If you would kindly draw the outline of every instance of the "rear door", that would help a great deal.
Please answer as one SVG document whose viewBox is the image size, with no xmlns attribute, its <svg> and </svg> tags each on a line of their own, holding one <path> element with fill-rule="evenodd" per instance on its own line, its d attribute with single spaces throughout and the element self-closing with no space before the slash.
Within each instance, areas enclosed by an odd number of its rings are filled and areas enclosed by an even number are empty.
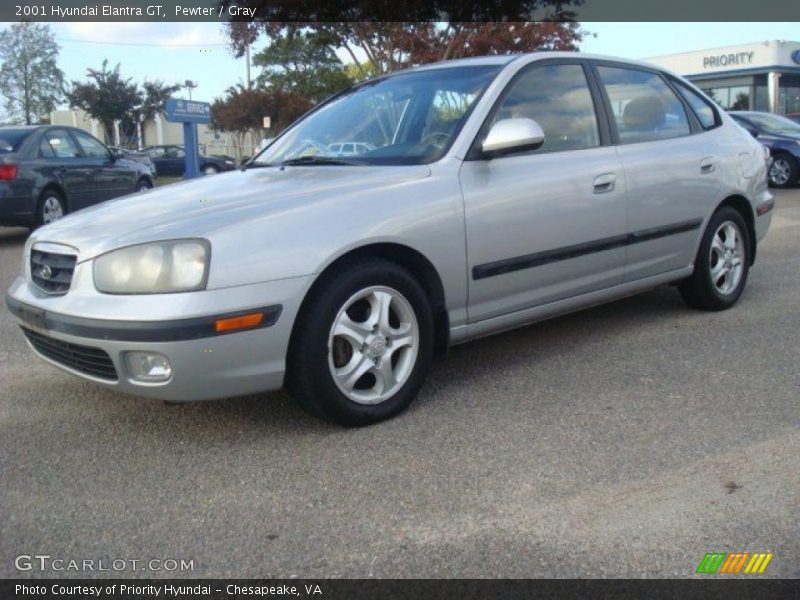
<svg viewBox="0 0 800 600">
<path fill-rule="evenodd" d="M 696 244 L 704 218 L 712 209 L 720 191 L 718 149 L 713 135 L 698 125 L 697 119 L 659 72 L 625 64 L 598 62 L 596 71 L 611 117 L 612 134 L 618 142 L 617 151 L 625 170 L 628 204 L 628 238 L 625 280 L 632 281 L 687 267 L 693 262 Z"/>
<path fill-rule="evenodd" d="M 61 185 L 67 196 L 68 208 L 71 213 L 91 204 L 94 195 L 93 168 L 84 158 L 76 142 L 65 128 L 58 127 L 45 130 L 40 147 L 40 155 L 47 163 L 47 170 L 56 181 Z"/>
<path fill-rule="evenodd" d="M 555 60 L 533 61 L 513 78 L 487 119 L 474 146 L 479 147 L 492 124 L 505 118 L 533 118 L 545 132 L 545 142 L 539 149 L 491 159 L 480 158 L 479 154 L 463 163 L 460 176 L 464 196 L 469 274 L 469 321 L 473 323 L 622 283 L 624 268 L 624 245 L 626 200 L 624 172 L 620 161 L 610 141 L 597 89 L 593 95 L 588 66 L 582 60 Z"/>
</svg>

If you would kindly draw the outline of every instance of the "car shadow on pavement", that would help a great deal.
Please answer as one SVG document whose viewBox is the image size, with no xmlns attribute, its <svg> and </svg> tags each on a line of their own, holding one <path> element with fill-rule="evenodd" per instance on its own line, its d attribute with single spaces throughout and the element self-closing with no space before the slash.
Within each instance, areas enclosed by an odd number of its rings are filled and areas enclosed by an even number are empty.
<svg viewBox="0 0 800 600">
<path fill-rule="evenodd" d="M 0 246 L 18 246 L 24 243 L 30 233 L 30 230 L 26 228 L 7 228 L 0 226 Z"/>
<path fill-rule="evenodd" d="M 672 316 L 683 319 L 704 314 L 687 308 L 674 287 L 664 286 L 654 290 L 607 304 L 533 324 L 454 347 L 443 360 L 436 362 L 418 398 L 406 413 L 398 418 L 411 422 L 416 415 L 425 413 L 428 407 L 464 390 L 477 389 L 487 377 L 503 377 L 511 370 L 528 371 L 533 368 L 546 370 L 557 367 L 555 363 L 564 360 L 569 361 L 572 349 L 591 343 L 601 343 L 605 340 L 645 326 L 649 323 L 665 322 Z M 341 427 L 324 423 L 300 409 L 284 391 L 219 400 L 171 405 L 156 402 L 151 405 L 154 409 L 163 410 L 170 420 L 191 421 L 196 427 L 214 426 L 219 420 L 240 422 L 247 427 L 280 429 L 284 435 L 289 431 L 300 434 L 343 431 Z"/>
</svg>

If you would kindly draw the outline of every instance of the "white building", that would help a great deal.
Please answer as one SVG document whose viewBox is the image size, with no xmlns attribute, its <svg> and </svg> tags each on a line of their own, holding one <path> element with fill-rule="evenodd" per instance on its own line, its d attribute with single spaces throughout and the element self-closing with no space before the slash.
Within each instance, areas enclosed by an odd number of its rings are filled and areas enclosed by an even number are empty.
<svg viewBox="0 0 800 600">
<path fill-rule="evenodd" d="M 768 111 L 781 114 L 800 113 L 800 42 L 782 41 L 765 41 L 647 58 L 646 61 L 666 68 L 689 79 L 708 94 L 724 108 L 730 110 L 751 110 Z"/>
</svg>

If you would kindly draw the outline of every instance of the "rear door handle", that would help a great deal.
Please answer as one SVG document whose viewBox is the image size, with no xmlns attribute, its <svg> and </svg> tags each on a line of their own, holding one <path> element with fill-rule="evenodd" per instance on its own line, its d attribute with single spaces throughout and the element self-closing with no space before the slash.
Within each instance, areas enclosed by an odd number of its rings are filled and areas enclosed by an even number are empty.
<svg viewBox="0 0 800 600">
<path fill-rule="evenodd" d="M 715 166 L 712 158 L 708 157 L 702 160 L 700 164 L 700 170 L 702 174 L 706 174 L 714 172 Z"/>
<path fill-rule="evenodd" d="M 593 183 L 593 189 L 595 194 L 607 193 L 612 191 L 615 189 L 616 175 L 613 173 L 605 173 L 594 178 Z"/>
</svg>

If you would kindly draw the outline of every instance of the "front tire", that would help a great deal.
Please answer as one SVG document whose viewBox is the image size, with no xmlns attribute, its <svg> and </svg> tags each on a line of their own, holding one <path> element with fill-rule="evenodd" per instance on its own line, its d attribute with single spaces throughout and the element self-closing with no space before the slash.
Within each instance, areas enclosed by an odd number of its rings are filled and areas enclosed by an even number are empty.
<svg viewBox="0 0 800 600">
<path fill-rule="evenodd" d="M 769 182 L 772 186 L 780 188 L 786 188 L 792 186 L 798 179 L 798 165 L 797 160 L 790 156 L 785 154 L 777 154 L 774 158 L 769 170 L 768 176 Z"/>
<path fill-rule="evenodd" d="M 146 178 L 143 177 L 137 182 L 136 189 L 137 192 L 141 192 L 146 191 L 153 188 L 152 182 Z"/>
<path fill-rule="evenodd" d="M 689 306 L 700 309 L 717 311 L 728 309 L 738 301 L 745 287 L 748 275 L 750 262 L 750 244 L 749 231 L 741 214 L 733 208 L 726 206 L 719 209 L 712 215 L 699 247 L 692 276 L 682 282 L 679 288 L 682 297 Z"/>
<path fill-rule="evenodd" d="M 381 259 L 357 259 L 344 264 L 334 277 L 324 279 L 298 315 L 287 359 L 287 390 L 301 406 L 323 419 L 345 425 L 367 425 L 395 416 L 411 404 L 427 376 L 432 361 L 434 344 L 434 318 L 426 293 L 412 274 L 397 264 Z"/>
</svg>

